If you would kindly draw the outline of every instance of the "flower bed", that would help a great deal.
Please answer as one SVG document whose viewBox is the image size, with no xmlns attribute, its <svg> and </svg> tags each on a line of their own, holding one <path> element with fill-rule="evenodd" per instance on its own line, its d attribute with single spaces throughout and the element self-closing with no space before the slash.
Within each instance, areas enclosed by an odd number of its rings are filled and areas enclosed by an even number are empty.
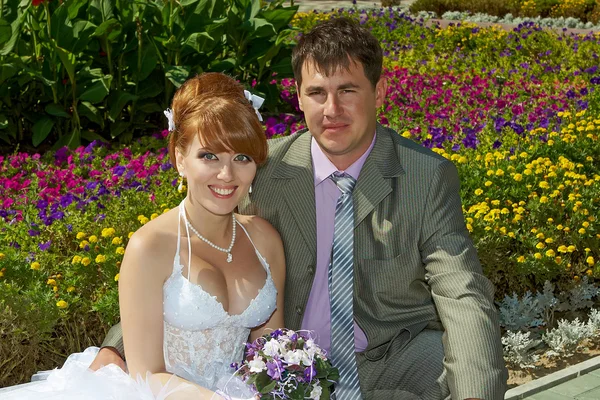
<svg viewBox="0 0 600 400">
<path fill-rule="evenodd" d="M 600 93 L 600 71 L 596 68 L 600 35 L 557 34 L 526 23 L 509 32 L 497 28 L 481 29 L 471 24 L 459 24 L 443 29 L 394 11 L 349 11 L 339 12 L 359 20 L 381 38 L 385 51 L 385 74 L 391 84 L 387 100 L 379 120 L 455 162 L 461 175 L 463 205 L 467 224 L 478 249 L 485 272 L 498 288 L 498 300 L 513 292 L 540 291 L 548 279 L 561 291 L 569 291 L 586 276 L 592 283 L 599 277 L 600 235 L 597 218 L 600 213 Z M 106 330 L 118 318 L 117 285 L 119 266 L 130 232 L 178 203 L 183 196 L 174 188 L 176 175 L 166 156 L 164 132 L 138 141 L 127 148 L 110 148 L 95 142 L 85 147 L 36 155 L 17 153 L 0 158 L 0 302 L 3 312 L 0 321 L 0 358 L 6 362 L 0 373 L 0 386 L 26 381 L 34 371 L 53 368 L 70 353 L 100 342 Z M 270 116 L 266 121 L 268 136 L 287 134 L 303 125 L 294 94 L 294 81 L 275 77 L 273 83 L 294 112 Z M 326 14 L 313 13 L 297 15 L 294 24 L 305 31 Z"/>
</svg>

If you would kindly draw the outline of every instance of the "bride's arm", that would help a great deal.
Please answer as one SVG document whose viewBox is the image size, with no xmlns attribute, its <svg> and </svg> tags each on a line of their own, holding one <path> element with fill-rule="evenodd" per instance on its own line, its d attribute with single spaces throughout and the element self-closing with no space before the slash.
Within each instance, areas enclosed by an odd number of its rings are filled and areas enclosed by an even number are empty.
<svg viewBox="0 0 600 400">
<path fill-rule="evenodd" d="M 259 251 L 266 259 L 269 264 L 273 280 L 277 290 L 277 307 L 269 320 L 264 324 L 252 330 L 249 339 L 251 342 L 262 335 L 277 329 L 284 327 L 284 294 L 286 272 L 285 267 L 285 259 L 282 241 L 280 236 L 276 229 L 269 223 L 265 220 L 254 215 L 250 220 L 251 234 Z"/>
<path fill-rule="evenodd" d="M 128 244 L 121 268 L 119 283 L 119 301 L 125 351 L 129 373 L 135 380 L 139 374 L 144 380 L 148 372 L 152 373 L 152 379 L 158 379 L 164 387 L 170 379 L 169 387 L 173 388 L 182 383 L 188 384 L 168 397 L 169 400 L 200 399 L 222 399 L 222 397 L 209 390 L 166 372 L 163 350 L 163 285 L 171 272 L 173 251 L 164 246 L 164 236 L 149 226 L 145 226 L 132 236 Z"/>
</svg>

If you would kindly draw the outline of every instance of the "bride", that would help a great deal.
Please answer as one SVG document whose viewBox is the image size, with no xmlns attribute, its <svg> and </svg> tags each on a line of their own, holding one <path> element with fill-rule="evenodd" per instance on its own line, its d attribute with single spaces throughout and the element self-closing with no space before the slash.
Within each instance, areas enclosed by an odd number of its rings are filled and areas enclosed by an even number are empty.
<svg viewBox="0 0 600 400">
<path fill-rule="evenodd" d="M 235 207 L 249 191 L 258 165 L 265 161 L 267 154 L 266 139 L 256 111 L 246 97 L 242 86 L 228 76 L 217 73 L 206 73 L 186 81 L 177 91 L 168 114 L 170 135 L 169 152 L 181 178 L 187 180 L 187 196 L 180 205 L 146 224 L 133 235 L 128 244 L 120 272 L 119 287 L 120 312 L 128 374 L 112 363 L 93 372 L 88 368 L 98 351 L 95 347 L 70 356 L 62 369 L 53 371 L 45 382 L 8 393 L 8 399 L 189 399 L 219 399 L 228 392 L 237 397 L 252 398 L 252 392 L 242 383 L 233 379 L 230 364 L 242 361 L 245 342 L 253 340 L 268 330 L 283 327 L 283 297 L 285 266 L 282 243 L 279 235 L 269 223 L 259 217 L 234 214 Z"/>
</svg>

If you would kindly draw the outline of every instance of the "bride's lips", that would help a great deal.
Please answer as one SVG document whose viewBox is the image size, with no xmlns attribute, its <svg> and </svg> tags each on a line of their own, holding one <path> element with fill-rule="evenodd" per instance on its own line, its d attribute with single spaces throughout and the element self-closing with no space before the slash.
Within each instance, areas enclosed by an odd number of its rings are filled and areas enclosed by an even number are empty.
<svg viewBox="0 0 600 400">
<path fill-rule="evenodd" d="M 214 196 L 221 199 L 227 199 L 232 198 L 237 188 L 237 186 L 224 187 L 216 186 L 209 185 L 209 188 Z"/>
</svg>

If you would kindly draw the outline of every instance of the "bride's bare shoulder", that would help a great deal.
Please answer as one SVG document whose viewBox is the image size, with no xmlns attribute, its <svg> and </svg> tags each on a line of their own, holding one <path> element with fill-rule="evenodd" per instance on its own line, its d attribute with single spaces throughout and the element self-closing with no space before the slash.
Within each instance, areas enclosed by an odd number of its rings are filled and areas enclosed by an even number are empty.
<svg viewBox="0 0 600 400">
<path fill-rule="evenodd" d="M 176 250 L 179 216 L 178 209 L 173 209 L 146 223 L 135 232 L 130 239 L 127 246 L 125 256 L 126 258 L 134 258 L 140 261 L 150 263 L 148 264 L 161 263 L 168 258 L 172 258 Z"/>
<path fill-rule="evenodd" d="M 274 257 L 279 257 L 279 253 L 283 253 L 283 246 L 279 232 L 266 220 L 258 216 L 252 215 L 240 215 L 236 214 L 236 219 L 245 227 L 261 254 L 268 259 L 272 259 Z"/>
</svg>

